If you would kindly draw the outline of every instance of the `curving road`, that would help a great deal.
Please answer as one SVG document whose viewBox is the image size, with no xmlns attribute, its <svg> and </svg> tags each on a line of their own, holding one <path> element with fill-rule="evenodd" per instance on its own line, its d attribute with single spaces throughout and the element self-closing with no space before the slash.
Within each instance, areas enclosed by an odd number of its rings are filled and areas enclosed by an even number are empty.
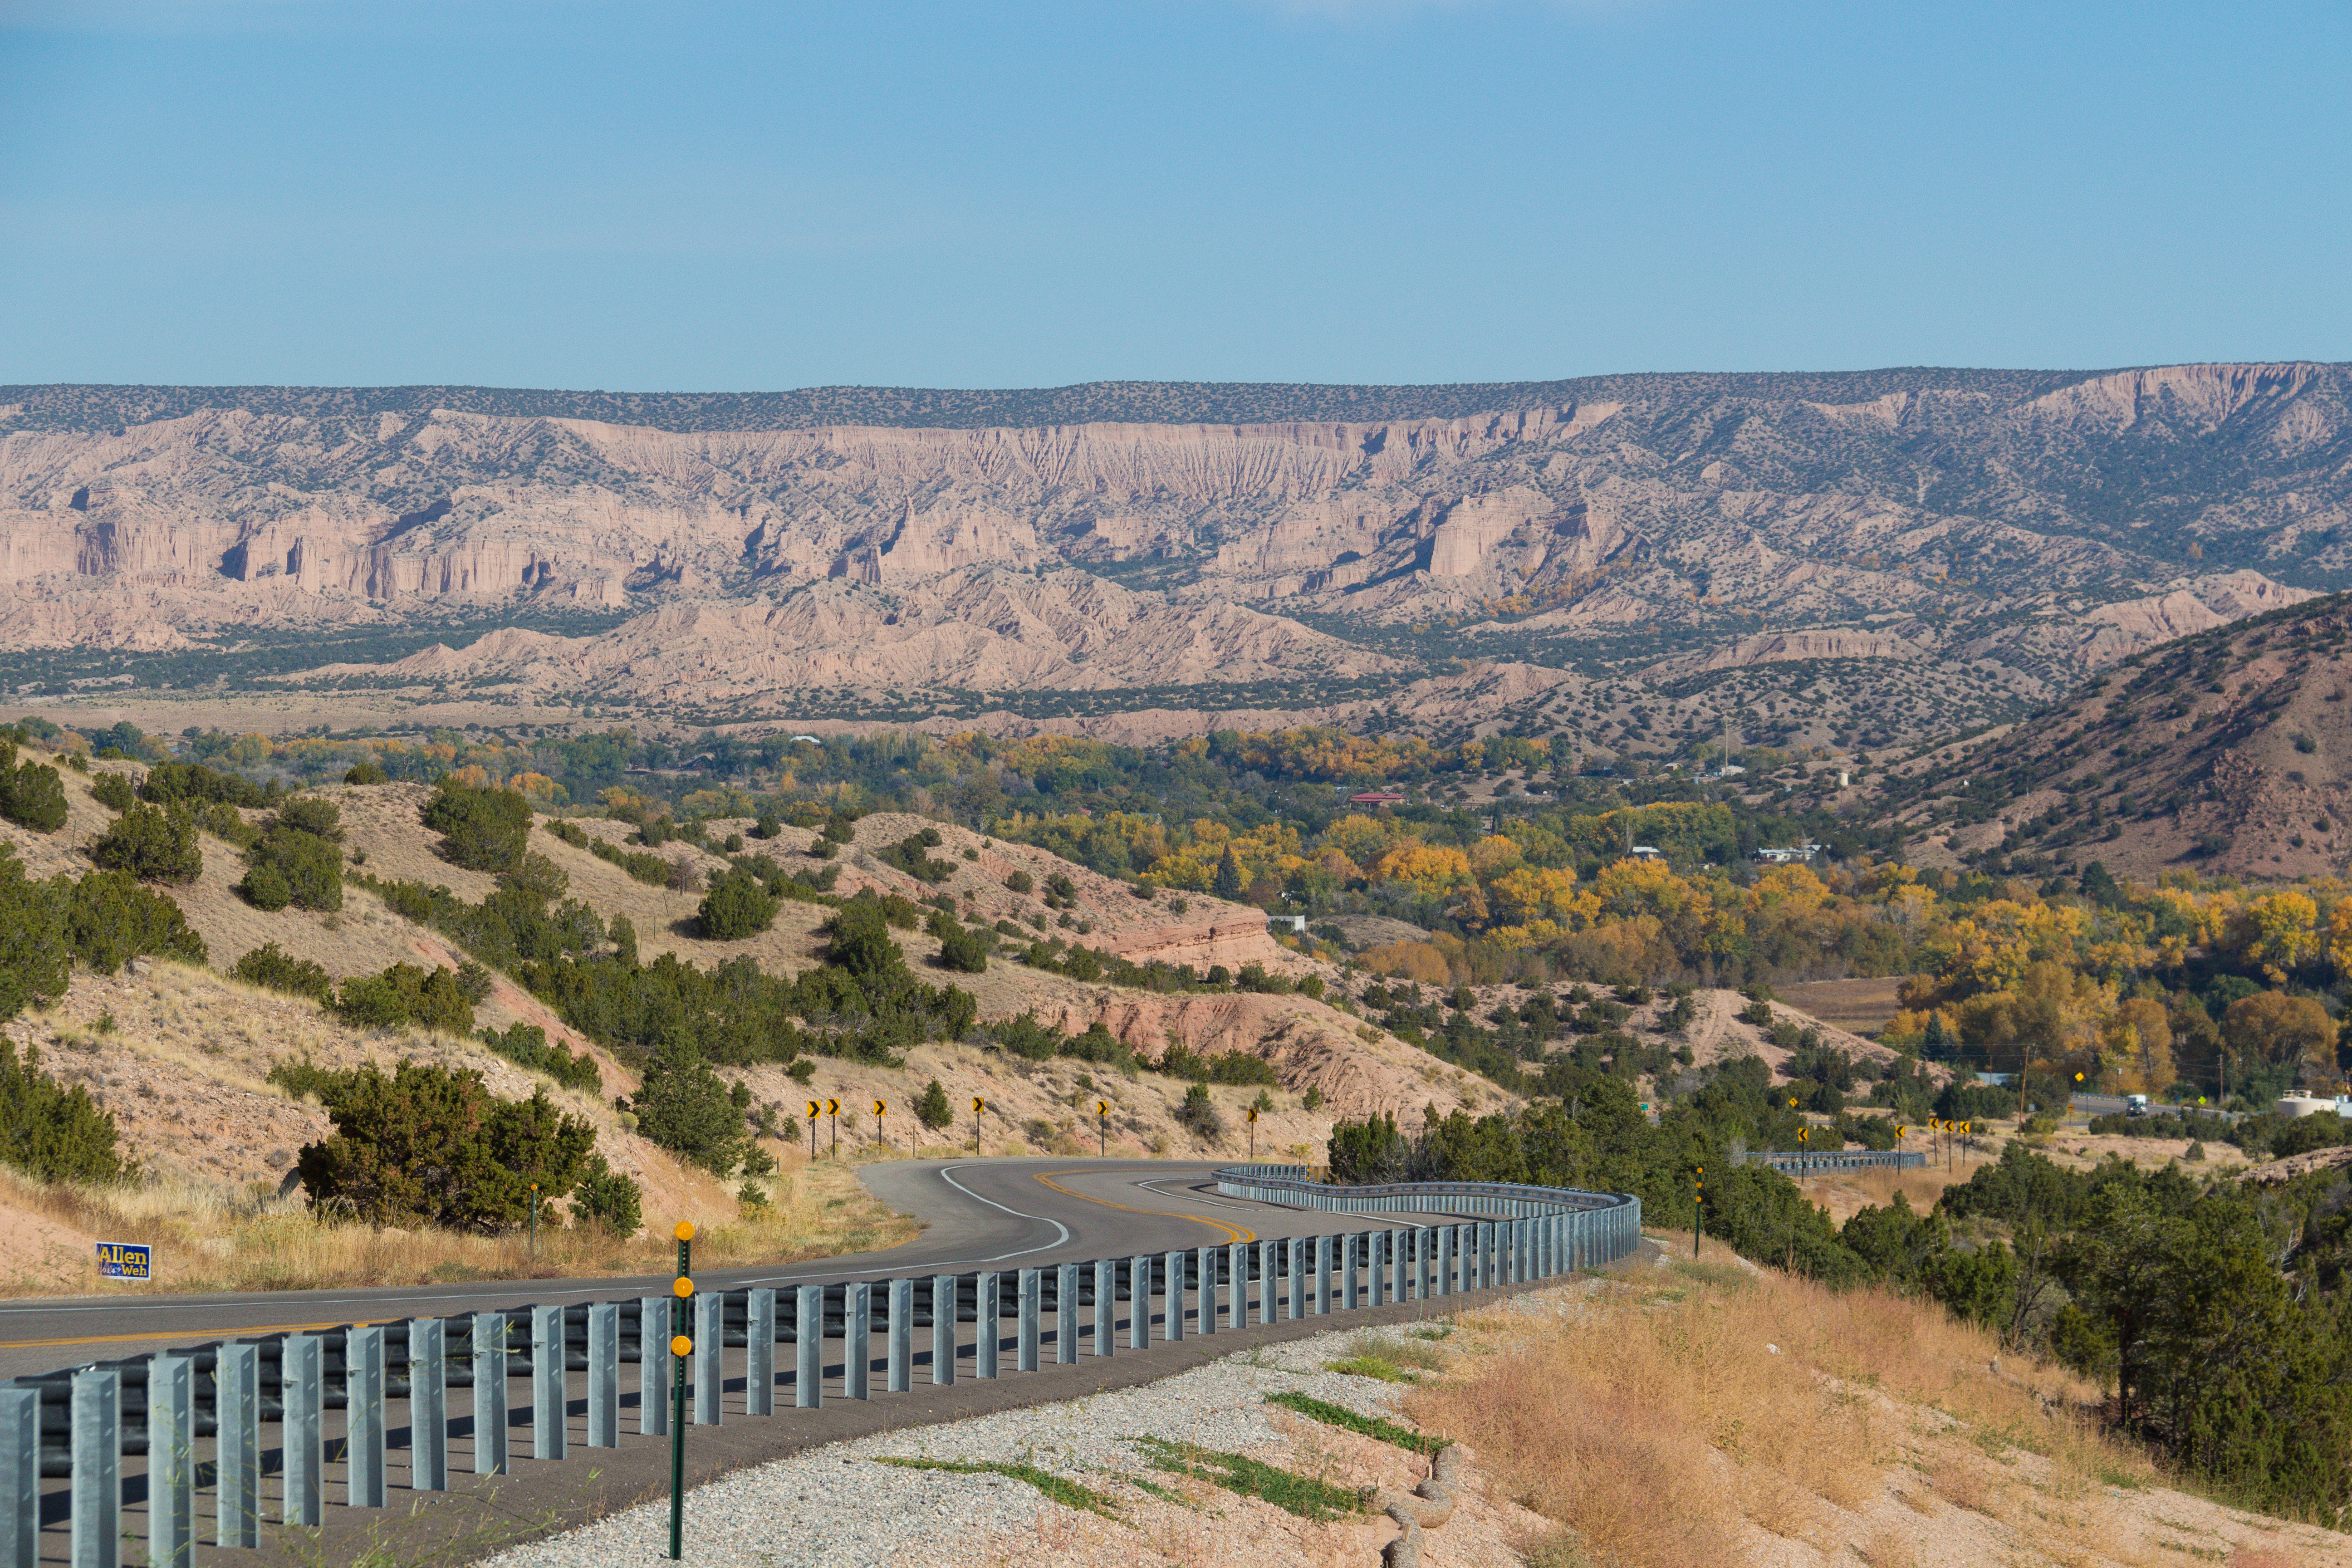
<svg viewBox="0 0 2352 1568">
<path fill-rule="evenodd" d="M 918 1239 L 885 1251 L 732 1270 L 697 1270 L 697 1282 L 708 1289 L 815 1283 L 1002 1267 L 1020 1268 L 1225 1242 L 1423 1223 L 1428 1216 L 1322 1214 L 1223 1197 L 1208 1180 L 1212 1163 L 1019 1159 L 893 1162 L 865 1167 L 860 1177 L 877 1198 L 924 1225 Z M 0 1302 L 0 1379 L 245 1335 L 515 1307 L 665 1293 L 671 1277 L 662 1274 L 566 1280 L 533 1279 L 327 1290 L 57 1299 Z"/>
</svg>

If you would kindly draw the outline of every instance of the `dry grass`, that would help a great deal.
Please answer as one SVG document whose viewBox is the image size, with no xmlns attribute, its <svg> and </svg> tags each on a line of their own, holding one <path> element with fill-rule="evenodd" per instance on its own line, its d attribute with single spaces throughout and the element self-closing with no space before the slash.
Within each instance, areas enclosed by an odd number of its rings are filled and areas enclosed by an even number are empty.
<svg viewBox="0 0 2352 1568">
<path fill-rule="evenodd" d="M 1889 1471 L 1903 1461 L 1917 1406 L 1940 1414 L 1976 1447 L 1944 1463 L 1934 1482 L 1940 1497 L 1979 1511 L 1998 1512 L 1998 1496 L 1979 1453 L 2022 1448 L 2047 1459 L 2054 1494 L 2105 1475 L 2152 1476 L 2145 1457 L 2105 1439 L 2075 1414 L 2094 1392 L 2053 1373 L 2028 1379 L 1992 1372 L 1993 1341 L 1937 1310 L 1871 1291 L 1842 1295 L 1774 1272 L 1730 1280 L 1719 1270 L 1675 1268 L 1674 1288 L 1596 1286 L 1569 1326 L 1497 1316 L 1473 1324 L 1481 1353 L 1461 1355 L 1452 1379 L 1416 1389 L 1407 1407 L 1426 1426 L 1453 1433 L 1481 1453 L 1513 1497 L 1578 1534 L 1597 1559 L 1637 1568 L 1705 1568 L 1744 1561 L 1743 1534 L 1751 1526 L 1795 1542 L 1809 1539 L 1828 1516 L 1822 1503 L 1850 1511 L 1886 1494 Z"/>
<path fill-rule="evenodd" d="M 469 1279 L 540 1279 L 665 1272 L 674 1255 L 665 1225 L 651 1222 L 634 1237 L 621 1238 L 598 1226 L 541 1227 L 535 1252 L 525 1235 L 482 1237 L 430 1229 L 413 1232 L 313 1218 L 298 1197 L 236 1194 L 228 1189 L 169 1181 L 118 1187 L 34 1183 L 0 1167 L 0 1206 L 28 1213 L 90 1237 L 134 1237 L 157 1245 L 160 1279 L 149 1290 L 201 1292 L 404 1285 Z M 845 1164 L 803 1165 L 768 1180 L 772 1202 L 736 1223 L 704 1226 L 697 1239 L 698 1258 L 719 1267 L 777 1263 L 892 1247 L 913 1237 L 916 1226 L 867 1194 Z M 100 1288 L 86 1248 L 75 1258 L 79 1277 L 48 1282 L 47 1291 Z"/>
</svg>

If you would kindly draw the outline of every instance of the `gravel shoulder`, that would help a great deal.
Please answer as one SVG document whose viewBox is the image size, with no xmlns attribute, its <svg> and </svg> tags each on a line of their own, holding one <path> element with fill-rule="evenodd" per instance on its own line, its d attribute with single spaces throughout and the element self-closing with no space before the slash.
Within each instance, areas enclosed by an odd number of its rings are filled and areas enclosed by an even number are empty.
<svg viewBox="0 0 2352 1568">
<path fill-rule="evenodd" d="M 1154 1468 L 1152 1441 L 1216 1454 L 1238 1454 L 1346 1490 L 1410 1490 L 1431 1474 L 1427 1458 L 1266 1403 L 1286 1390 L 1410 1426 L 1396 1408 L 1405 1385 L 1327 1370 L 1380 1339 L 1407 1343 L 1408 1328 L 1356 1328 L 1250 1351 L 1139 1387 L 838 1443 L 734 1474 L 688 1493 L 684 1558 L 700 1568 L 877 1568 L 1048 1563 L 1081 1568 L 1139 1563 L 1372 1564 L 1399 1528 L 1377 1509 L 1315 1522 L 1191 1476 Z M 587 1527 L 491 1558 L 494 1568 L 615 1568 L 667 1562 L 667 1500 L 630 1509 Z M 1513 1545 L 1543 1531 L 1543 1521 L 1512 1504 L 1488 1501 L 1471 1486 L 1449 1524 L 1429 1535 L 1425 1563 L 1503 1568 L 1524 1561 Z M 1076 1482 L 1103 1500 L 1105 1514 L 1052 1500 L 1034 1486 L 1003 1474 L 908 1468 L 891 1459 L 1028 1466 Z"/>
</svg>

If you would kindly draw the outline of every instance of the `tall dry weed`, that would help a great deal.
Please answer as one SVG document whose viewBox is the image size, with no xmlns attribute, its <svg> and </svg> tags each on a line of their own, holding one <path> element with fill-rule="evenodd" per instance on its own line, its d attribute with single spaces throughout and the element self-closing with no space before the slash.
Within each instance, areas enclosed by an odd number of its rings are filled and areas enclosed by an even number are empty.
<svg viewBox="0 0 2352 1568">
<path fill-rule="evenodd" d="M 94 1236 L 150 1240 L 157 1245 L 158 1290 L 223 1291 L 404 1285 L 468 1279 L 568 1278 L 666 1272 L 674 1255 L 665 1226 L 651 1222 L 634 1237 L 618 1237 L 599 1226 L 542 1226 L 534 1243 L 526 1231 L 490 1237 L 335 1222 L 313 1216 L 299 1195 L 260 1194 L 183 1181 L 104 1185 L 36 1183 L 0 1167 L 0 1204 L 39 1215 Z M 874 1201 L 844 1166 L 800 1166 L 769 1179 L 771 1204 L 749 1218 L 702 1229 L 696 1243 L 698 1258 L 719 1267 L 794 1261 L 824 1254 L 869 1250 L 908 1238 L 914 1227 Z M 88 1288 L 99 1289 L 93 1260 L 84 1259 Z"/>
<path fill-rule="evenodd" d="M 2147 1461 L 2111 1444 L 2017 1373 L 1995 1371 L 1992 1339 L 1932 1307 L 1871 1291 L 1839 1293 L 1773 1272 L 1738 1280 L 1680 1270 L 1686 1293 L 1675 1301 L 1645 1284 L 1598 1292 L 1572 1322 L 1504 1331 L 1493 1354 L 1462 1358 L 1455 1377 L 1415 1390 L 1408 1406 L 1426 1426 L 1457 1436 L 1481 1453 L 1512 1496 L 1577 1533 L 1599 1558 L 1637 1568 L 1703 1568 L 1737 1562 L 1748 1525 L 1804 1539 L 1822 1516 L 1818 1500 L 1853 1510 L 1885 1493 L 1887 1468 L 1900 1460 L 1906 1419 L 1878 1396 L 1937 1407 L 1964 1422 L 1983 1448 L 2031 1447 L 2063 1468 L 2148 1473 Z M 1997 1501 L 1982 1468 L 1952 1472 L 1948 1500 L 1989 1510 Z"/>
</svg>

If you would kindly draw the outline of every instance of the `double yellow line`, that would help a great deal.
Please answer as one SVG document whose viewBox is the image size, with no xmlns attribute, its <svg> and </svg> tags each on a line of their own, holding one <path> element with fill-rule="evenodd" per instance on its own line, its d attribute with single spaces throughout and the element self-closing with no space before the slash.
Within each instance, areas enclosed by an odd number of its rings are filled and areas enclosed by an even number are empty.
<svg viewBox="0 0 2352 1568">
<path fill-rule="evenodd" d="M 100 1344 L 186 1340 L 192 1336 L 207 1335 L 223 1340 L 264 1333 L 320 1331 L 344 1326 L 348 1319 L 327 1322 L 252 1326 L 218 1330 L 194 1329 L 152 1332 L 0 1342 L 0 1350 L 25 1348 L 47 1348 Z"/>
<path fill-rule="evenodd" d="M 1255 1232 L 1211 1217 L 1176 1211 L 1145 1209 L 1118 1203 L 1080 1193 L 1062 1184 L 1050 1175 L 1040 1173 L 1034 1178 L 1051 1189 L 1084 1202 L 1131 1213 L 1163 1217 L 1179 1217 L 1197 1223 L 1223 1233 L 1228 1243 L 1242 1243 L 1257 1239 Z M 1083 1173 L 1073 1171 L 1055 1174 L 1076 1177 Z"/>
</svg>

